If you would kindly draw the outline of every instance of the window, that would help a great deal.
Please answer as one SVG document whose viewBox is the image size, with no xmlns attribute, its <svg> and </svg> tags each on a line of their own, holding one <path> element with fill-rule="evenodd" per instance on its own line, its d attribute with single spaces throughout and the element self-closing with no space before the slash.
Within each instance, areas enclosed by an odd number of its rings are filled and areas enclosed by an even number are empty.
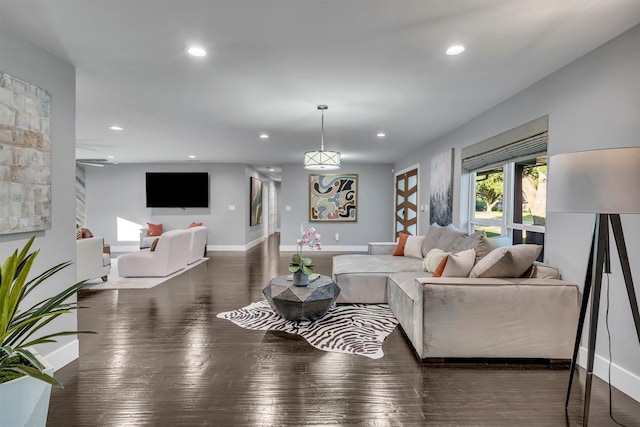
<svg viewBox="0 0 640 427">
<path fill-rule="evenodd" d="M 547 143 L 548 115 L 463 149 L 462 157 L 463 167 L 470 175 L 470 197 L 469 222 L 473 231 L 484 231 L 488 236 L 509 235 L 513 244 L 530 243 L 542 245 L 543 249 L 538 259 L 542 261 L 544 254 L 544 238 L 546 218 L 547 160 Z"/>
<path fill-rule="evenodd" d="M 472 173 L 473 188 L 471 190 L 473 208 L 470 221 L 475 231 L 483 230 L 488 236 L 511 235 L 513 244 L 526 243 L 544 244 L 546 213 L 547 155 L 541 155 L 478 170 Z M 540 261 L 543 255 L 541 252 Z"/>
</svg>

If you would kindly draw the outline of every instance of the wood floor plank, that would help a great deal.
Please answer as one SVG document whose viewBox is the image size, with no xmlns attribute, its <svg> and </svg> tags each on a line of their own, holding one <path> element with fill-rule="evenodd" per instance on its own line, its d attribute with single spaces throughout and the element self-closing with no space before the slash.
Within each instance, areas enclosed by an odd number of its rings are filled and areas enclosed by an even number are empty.
<svg viewBox="0 0 640 427">
<path fill-rule="evenodd" d="M 313 348 L 302 338 L 284 333 L 247 330 L 215 315 L 264 299 L 261 291 L 271 277 L 286 273 L 290 254 L 278 254 L 278 234 L 247 252 L 208 252 L 210 260 L 152 289 L 134 290 L 81 291 L 79 301 L 90 308 L 78 311 L 80 329 L 97 330 L 98 334 L 80 336 L 80 358 L 56 373 L 65 386 L 52 392 L 48 426 L 440 426 L 580 426 L 582 421 L 583 370 L 578 372 L 568 413 L 563 409 L 569 370 L 536 367 L 431 365 L 419 364 L 399 327 L 384 341 L 384 358 L 375 360 L 360 356 L 325 352 Z M 610 426 L 608 387 L 596 378 L 592 395 L 590 420 L 592 426 Z M 614 389 L 613 394 L 614 416 L 626 426 L 640 426 L 640 404 Z M 330 276 L 332 252 L 311 252 L 316 272 Z"/>
</svg>

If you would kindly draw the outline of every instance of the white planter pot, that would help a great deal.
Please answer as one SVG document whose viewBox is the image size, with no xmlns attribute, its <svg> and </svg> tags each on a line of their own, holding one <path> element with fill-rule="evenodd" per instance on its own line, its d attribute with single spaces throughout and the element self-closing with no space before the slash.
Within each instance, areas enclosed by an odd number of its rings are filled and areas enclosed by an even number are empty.
<svg viewBox="0 0 640 427">
<path fill-rule="evenodd" d="M 38 427 L 45 426 L 47 418 L 51 391 L 51 385 L 42 381 L 26 376 L 4 383 L 0 384 L 0 426 L 21 426 Z M 53 366 L 48 363 L 44 358 L 35 351 L 32 350 L 38 359 L 45 367 L 45 372 L 51 376 L 54 371 Z"/>
</svg>

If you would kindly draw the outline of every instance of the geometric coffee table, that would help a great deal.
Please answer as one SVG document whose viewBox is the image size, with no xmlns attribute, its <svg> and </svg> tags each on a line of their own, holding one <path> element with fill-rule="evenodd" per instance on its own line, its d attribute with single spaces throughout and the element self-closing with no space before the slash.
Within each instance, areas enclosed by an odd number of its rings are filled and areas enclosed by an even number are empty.
<svg viewBox="0 0 640 427">
<path fill-rule="evenodd" d="M 313 321 L 323 316 L 327 312 L 338 296 L 340 292 L 340 288 L 334 283 L 330 277 L 322 275 L 306 286 L 297 286 L 284 275 L 273 278 L 262 291 L 272 308 L 280 315 L 289 320 L 306 320 Z"/>
</svg>

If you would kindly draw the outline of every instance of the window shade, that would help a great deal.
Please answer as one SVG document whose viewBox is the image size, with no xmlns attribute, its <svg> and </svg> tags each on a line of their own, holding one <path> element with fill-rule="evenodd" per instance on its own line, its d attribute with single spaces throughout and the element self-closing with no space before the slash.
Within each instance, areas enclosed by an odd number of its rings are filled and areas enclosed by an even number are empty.
<svg viewBox="0 0 640 427">
<path fill-rule="evenodd" d="M 532 121 L 467 147 L 462 150 L 462 154 L 463 168 L 468 171 L 472 171 L 477 170 L 485 166 L 495 164 L 503 164 L 521 157 L 528 155 L 547 152 L 548 128 L 548 114 Z"/>
</svg>

